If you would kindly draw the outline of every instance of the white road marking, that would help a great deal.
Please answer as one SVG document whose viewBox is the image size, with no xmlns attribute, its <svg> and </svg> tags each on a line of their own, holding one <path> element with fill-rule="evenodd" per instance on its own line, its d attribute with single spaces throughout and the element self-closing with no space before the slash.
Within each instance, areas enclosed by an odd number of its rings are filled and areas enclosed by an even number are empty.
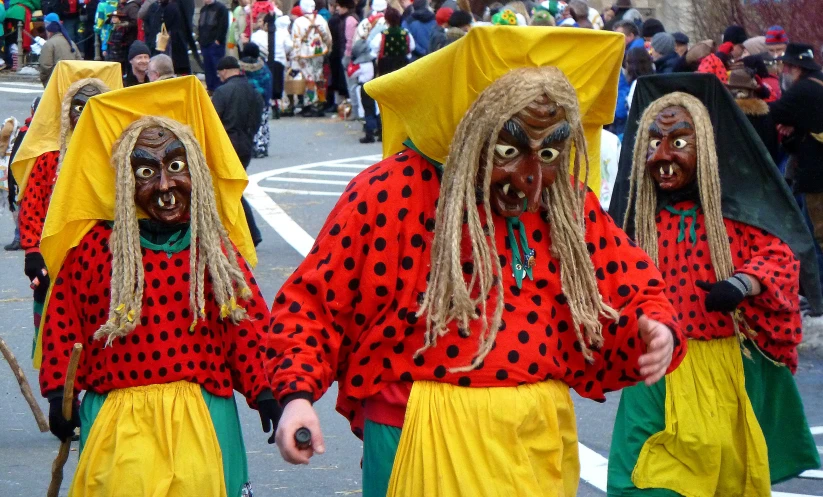
<svg viewBox="0 0 823 497">
<path fill-rule="evenodd" d="M 823 480 L 823 471 L 819 470 L 808 470 L 803 473 L 799 476 L 800 478 L 809 479 L 814 479 Z"/>
<path fill-rule="evenodd" d="M 39 94 L 43 93 L 43 89 L 35 89 L 31 88 L 31 89 L 0 86 L 0 92 L 10 93 L 27 94 Z"/>
<path fill-rule="evenodd" d="M 340 185 L 344 186 L 348 184 L 348 181 L 332 180 L 325 180 L 305 178 L 294 178 L 277 176 L 273 176 L 266 178 L 265 177 L 266 181 L 285 182 L 302 183 L 317 184 Z"/>
<path fill-rule="evenodd" d="M 322 183 L 318 180 L 299 178 L 285 178 L 279 176 L 286 173 L 301 172 L 317 167 L 350 167 L 355 162 L 379 161 L 382 156 L 376 155 L 287 167 L 251 175 L 244 196 L 266 222 L 290 245 L 305 258 L 314 244 L 314 238 L 299 226 L 271 197 L 268 193 L 339 196 L 342 192 L 279 189 L 259 186 L 262 180 L 328 184 L 347 184 L 347 182 L 328 180 Z M 584 481 L 605 493 L 607 488 L 608 459 L 579 442 L 580 478 Z M 823 497 L 813 495 L 779 492 L 772 492 L 772 497 Z M 808 478 L 823 478 L 823 471 L 814 470 L 805 472 L 801 477 Z M 810 428 L 813 435 L 823 435 L 823 425 Z M 362 170 L 371 165 L 358 165 Z M 812 476 L 805 476 L 808 472 Z"/>
<path fill-rule="evenodd" d="M 17 86 L 27 87 L 34 88 L 40 88 L 41 92 L 44 88 L 43 85 L 39 83 L 16 82 L 3 82 L 2 85 Z"/>
<path fill-rule="evenodd" d="M 293 171 L 293 174 L 318 175 L 320 175 L 346 177 L 352 178 L 356 176 L 360 172 L 350 171 L 345 172 L 337 171 L 331 171 L 311 169 L 312 170 L 299 170 Z"/>
</svg>

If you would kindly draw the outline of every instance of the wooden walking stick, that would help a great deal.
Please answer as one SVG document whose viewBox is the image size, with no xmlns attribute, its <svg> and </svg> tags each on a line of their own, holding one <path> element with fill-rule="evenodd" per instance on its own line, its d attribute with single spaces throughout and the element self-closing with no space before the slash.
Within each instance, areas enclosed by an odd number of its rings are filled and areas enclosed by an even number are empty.
<svg viewBox="0 0 823 497">
<path fill-rule="evenodd" d="M 19 384 L 21 391 L 31 410 L 39 427 L 40 431 L 44 433 L 49 431 L 49 426 L 46 418 L 35 398 L 31 388 L 23 371 L 11 350 L 1 336 L 0 339 L 0 351 L 8 363 Z"/>
<path fill-rule="evenodd" d="M 70 360 L 66 375 L 66 381 L 64 387 L 64 394 L 62 404 L 62 411 L 63 417 L 67 420 L 71 420 L 74 397 L 74 386 L 76 374 L 83 346 L 79 343 L 75 343 L 71 352 Z M 58 454 L 53 463 L 51 481 L 47 493 L 47 497 L 57 497 L 63 480 L 63 470 L 64 466 L 67 461 L 71 445 L 71 438 L 61 443 Z"/>
</svg>

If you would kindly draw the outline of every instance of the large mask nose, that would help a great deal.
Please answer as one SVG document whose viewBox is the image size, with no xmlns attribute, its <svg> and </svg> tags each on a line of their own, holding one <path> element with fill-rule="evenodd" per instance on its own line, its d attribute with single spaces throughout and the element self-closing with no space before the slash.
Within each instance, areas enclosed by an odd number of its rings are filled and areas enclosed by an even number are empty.
<svg viewBox="0 0 823 497">
<path fill-rule="evenodd" d="M 542 169 L 540 163 L 532 153 L 523 163 L 522 167 L 512 176 L 512 185 L 525 194 L 526 208 L 529 212 L 538 212 L 540 205 L 540 201 L 542 193 Z"/>
</svg>

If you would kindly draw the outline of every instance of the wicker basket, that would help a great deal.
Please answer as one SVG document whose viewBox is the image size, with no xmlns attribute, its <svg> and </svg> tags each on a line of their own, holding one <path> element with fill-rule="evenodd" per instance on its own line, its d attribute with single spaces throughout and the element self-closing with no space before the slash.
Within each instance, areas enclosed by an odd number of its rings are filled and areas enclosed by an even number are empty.
<svg viewBox="0 0 823 497">
<path fill-rule="evenodd" d="M 304 95 L 306 91 L 306 80 L 302 78 L 297 79 L 291 76 L 292 75 L 287 75 L 284 84 L 285 95 Z"/>
</svg>

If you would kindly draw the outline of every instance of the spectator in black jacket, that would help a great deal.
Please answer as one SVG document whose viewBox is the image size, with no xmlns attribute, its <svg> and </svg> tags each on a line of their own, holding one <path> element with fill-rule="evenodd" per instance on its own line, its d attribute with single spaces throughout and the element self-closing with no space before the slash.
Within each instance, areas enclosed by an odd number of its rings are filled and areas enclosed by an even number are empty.
<svg viewBox="0 0 823 497">
<path fill-rule="evenodd" d="M 204 0 L 204 4 L 200 11 L 198 26 L 199 41 L 202 53 L 204 72 L 208 91 L 211 93 L 221 84 L 217 76 L 217 64 L 225 55 L 225 48 L 229 22 L 228 10 L 222 2 L 214 0 Z"/>
<path fill-rule="evenodd" d="M 241 72 L 239 61 L 231 56 L 225 56 L 218 63 L 216 67 L 218 75 L 223 84 L 214 91 L 212 98 L 212 102 L 224 126 L 232 144 L 244 168 L 248 168 L 253 152 L 255 135 L 260 126 L 262 113 L 265 105 L 262 97 Z M 250 207 L 243 197 L 242 202 L 249 228 L 255 247 L 263 240 Z"/>
<path fill-rule="evenodd" d="M 779 100 L 769 104 L 771 116 L 778 125 L 780 133 L 784 136 L 783 143 L 785 150 L 791 154 L 790 167 L 793 171 L 793 185 L 795 192 L 803 195 L 813 227 L 814 235 L 819 245 L 823 245 L 823 74 L 820 66 L 815 60 L 815 54 L 811 45 L 795 43 L 790 43 L 787 47 L 785 54 L 779 58 L 784 64 L 784 78 L 792 83 Z"/>
<path fill-rule="evenodd" d="M 193 36 L 191 25 L 182 12 L 177 0 L 157 0 L 158 8 L 148 10 L 147 23 L 152 25 L 155 35 L 164 23 L 170 37 L 169 42 L 164 52 L 171 57 L 174 65 L 174 72 L 178 75 L 187 75 L 192 73 L 188 50 L 191 49 L 195 60 L 202 65 Z M 150 37 L 153 44 L 155 38 Z M 155 46 L 153 51 L 157 52 Z"/>
<path fill-rule="evenodd" d="M 729 75 L 729 79 L 726 85 L 739 107 L 747 117 L 771 156 L 775 164 L 779 164 L 780 158 L 778 136 L 776 126 L 770 114 L 768 105 L 762 97 L 766 91 L 757 81 L 753 70 L 746 67 L 732 69 Z"/>
<path fill-rule="evenodd" d="M 662 32 L 654 35 L 651 41 L 651 54 L 654 61 L 655 69 L 656 74 L 666 74 L 674 72 L 675 68 L 681 60 L 675 49 L 675 39 L 670 33 Z"/>
</svg>

